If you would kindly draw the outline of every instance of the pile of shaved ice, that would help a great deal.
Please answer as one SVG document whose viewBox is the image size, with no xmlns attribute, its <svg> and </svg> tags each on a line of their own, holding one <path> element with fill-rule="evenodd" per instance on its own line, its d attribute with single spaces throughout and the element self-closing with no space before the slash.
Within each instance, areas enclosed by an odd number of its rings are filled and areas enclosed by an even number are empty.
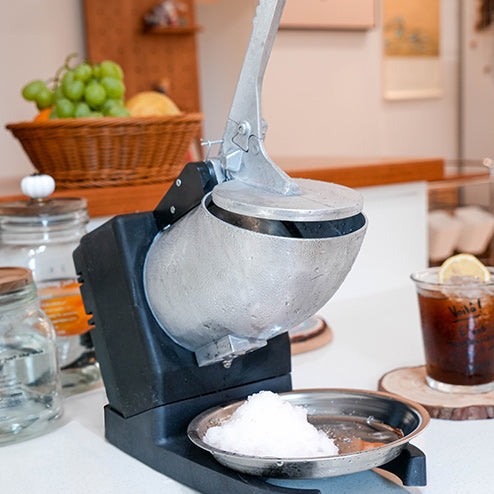
<svg viewBox="0 0 494 494">
<path fill-rule="evenodd" d="M 277 394 L 269 391 L 262 391 L 252 395 L 234 412 L 229 420 L 219 426 L 209 427 L 202 440 L 209 445 L 225 451 L 248 456 L 284 458 L 305 458 L 338 455 L 338 449 L 334 442 L 322 431 L 317 430 L 307 419 L 307 410 L 301 406 L 294 406 Z"/>
</svg>

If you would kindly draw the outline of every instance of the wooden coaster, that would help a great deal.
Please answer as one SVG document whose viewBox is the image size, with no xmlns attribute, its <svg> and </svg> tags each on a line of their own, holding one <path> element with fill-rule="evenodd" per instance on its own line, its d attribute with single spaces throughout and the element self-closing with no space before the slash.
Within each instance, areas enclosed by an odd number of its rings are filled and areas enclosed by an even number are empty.
<svg viewBox="0 0 494 494">
<path fill-rule="evenodd" d="M 331 330 L 324 320 L 318 316 L 310 318 L 303 323 L 289 331 L 291 346 L 291 353 L 294 355 L 314 350 L 319 348 L 331 342 L 333 338 L 333 334 Z"/>
<path fill-rule="evenodd" d="M 425 366 L 405 367 L 396 369 L 385 374 L 379 381 L 379 390 L 398 395 L 421 404 L 428 411 L 432 418 L 451 420 L 463 420 L 486 419 L 494 418 L 494 391 L 486 393 L 473 394 L 455 393 L 448 393 L 432 389 L 427 384 Z"/>
</svg>

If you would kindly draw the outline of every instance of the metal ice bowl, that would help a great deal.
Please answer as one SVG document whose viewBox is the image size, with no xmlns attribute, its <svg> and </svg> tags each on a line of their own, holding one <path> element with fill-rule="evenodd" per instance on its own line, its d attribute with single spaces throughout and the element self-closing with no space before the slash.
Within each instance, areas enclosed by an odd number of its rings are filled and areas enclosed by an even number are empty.
<svg viewBox="0 0 494 494">
<path fill-rule="evenodd" d="M 266 340 L 301 323 L 314 314 L 329 300 L 346 277 L 359 251 L 367 225 L 366 217 L 360 213 L 349 218 L 315 222 L 294 222 L 255 218 L 228 212 L 215 206 L 209 193 L 196 209 L 156 236 L 147 254 L 144 271 L 144 282 L 148 303 L 158 323 L 174 341 L 197 354 L 199 366 L 264 345 Z"/>
</svg>

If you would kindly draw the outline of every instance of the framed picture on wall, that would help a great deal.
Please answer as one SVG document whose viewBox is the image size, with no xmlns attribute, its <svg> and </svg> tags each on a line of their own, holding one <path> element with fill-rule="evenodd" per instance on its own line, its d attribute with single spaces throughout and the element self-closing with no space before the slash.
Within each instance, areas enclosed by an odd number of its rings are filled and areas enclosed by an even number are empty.
<svg viewBox="0 0 494 494">
<path fill-rule="evenodd" d="M 382 0 L 383 51 L 383 90 L 385 99 L 392 100 L 441 97 L 443 93 L 441 80 L 440 37 L 440 0 Z"/>
<path fill-rule="evenodd" d="M 375 0 L 287 0 L 280 24 L 280 29 L 339 29 L 362 30 L 369 29 L 375 26 Z"/>
</svg>

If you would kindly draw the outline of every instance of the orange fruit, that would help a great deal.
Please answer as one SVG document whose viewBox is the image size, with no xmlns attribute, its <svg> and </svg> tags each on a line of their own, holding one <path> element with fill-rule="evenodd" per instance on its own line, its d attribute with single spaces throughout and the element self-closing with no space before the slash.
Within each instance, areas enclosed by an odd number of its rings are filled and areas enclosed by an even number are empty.
<svg viewBox="0 0 494 494">
<path fill-rule="evenodd" d="M 42 110 L 37 114 L 33 120 L 35 122 L 43 122 L 48 120 L 52 109 L 53 108 L 49 107 Z"/>
</svg>

